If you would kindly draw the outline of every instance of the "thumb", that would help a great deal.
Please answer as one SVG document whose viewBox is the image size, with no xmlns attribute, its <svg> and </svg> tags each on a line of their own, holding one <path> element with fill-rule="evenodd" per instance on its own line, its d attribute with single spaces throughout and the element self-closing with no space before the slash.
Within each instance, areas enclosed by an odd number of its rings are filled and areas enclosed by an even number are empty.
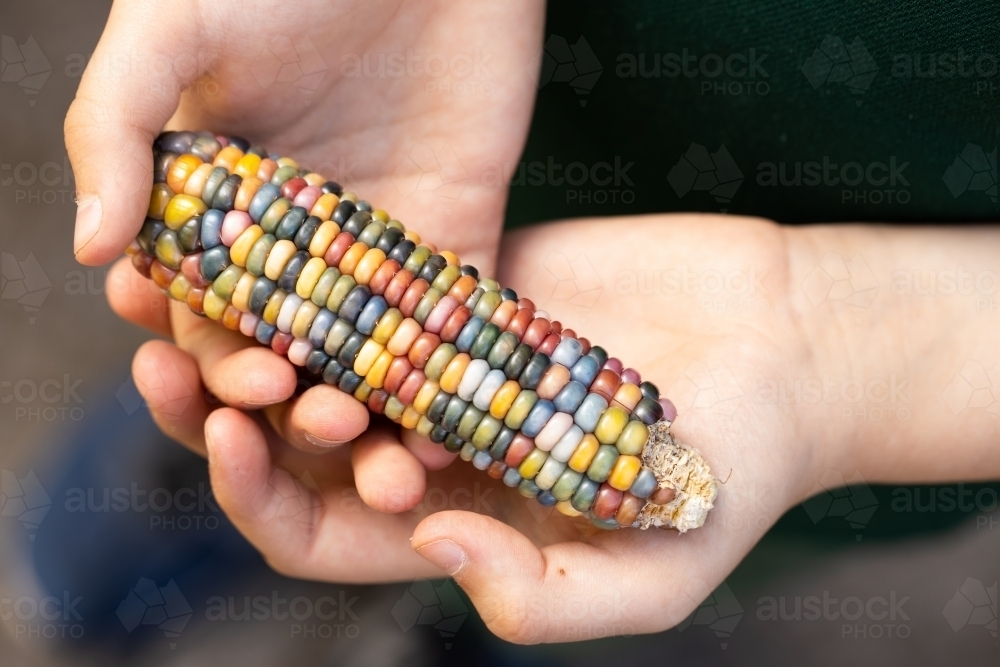
<svg viewBox="0 0 1000 667">
<path fill-rule="evenodd" d="M 74 171 L 78 205 L 73 249 L 79 262 L 92 265 L 108 262 L 120 254 L 140 229 L 147 209 L 152 181 L 152 142 L 178 105 L 181 88 L 201 73 L 187 70 L 183 81 L 174 65 L 193 39 L 189 27 L 193 23 L 173 10 L 165 13 L 159 3 L 116 2 L 66 118 L 64 128 L 68 155 Z"/>
<path fill-rule="evenodd" d="M 410 543 L 417 553 L 449 574 L 466 591 L 489 630 L 505 640 L 521 644 L 562 641 L 659 631 L 678 624 L 696 608 L 713 587 L 691 584 L 713 577 L 711 559 L 705 559 L 692 540 L 681 546 L 666 531 L 650 535 L 638 530 L 600 532 L 584 541 L 557 542 L 539 549 L 527 537 L 505 524 L 486 516 L 464 511 L 444 511 L 427 516 L 416 528 Z"/>
<path fill-rule="evenodd" d="M 548 633 L 544 623 L 537 623 L 536 603 L 546 577 L 546 572 L 551 566 L 538 548 L 523 535 L 509 526 L 487 516 L 461 511 L 445 511 L 430 515 L 418 525 L 411 540 L 411 545 L 417 553 L 452 576 L 469 596 L 483 619 L 494 633 L 504 639 L 518 643 L 535 643 L 546 640 Z"/>
</svg>

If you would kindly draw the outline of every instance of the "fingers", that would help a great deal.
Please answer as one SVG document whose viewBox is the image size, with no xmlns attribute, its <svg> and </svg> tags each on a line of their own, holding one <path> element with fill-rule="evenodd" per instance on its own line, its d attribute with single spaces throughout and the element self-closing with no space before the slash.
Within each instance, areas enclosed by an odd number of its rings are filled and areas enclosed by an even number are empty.
<svg viewBox="0 0 1000 667">
<path fill-rule="evenodd" d="M 259 408 L 286 400 L 292 396 L 296 387 L 296 373 L 291 363 L 271 350 L 260 346 L 250 338 L 224 328 L 209 319 L 196 316 L 183 304 L 172 302 L 172 324 L 178 347 L 192 355 L 198 364 L 205 386 L 223 402 L 231 406 L 249 409 Z"/>
<path fill-rule="evenodd" d="M 658 631 L 679 623 L 712 591 L 710 586 L 692 587 L 691 582 L 706 578 L 697 560 L 686 553 L 674 553 L 678 536 L 659 531 L 629 529 L 597 535 L 591 542 L 566 541 L 539 549 L 518 531 L 494 519 L 469 512 L 447 511 L 427 517 L 415 530 L 411 543 L 416 552 L 454 577 L 470 597 L 485 622 L 500 638 L 519 643 L 569 641 L 603 636 Z"/>
<path fill-rule="evenodd" d="M 167 337 L 171 336 L 171 329 L 169 311 L 169 298 L 150 280 L 139 274 L 132 266 L 129 258 L 122 258 L 113 265 L 108 274 L 106 281 L 106 292 L 109 303 L 114 312 L 127 321 Z"/>
<path fill-rule="evenodd" d="M 325 453 L 336 447 L 346 444 L 358 437 L 367 429 L 369 422 L 368 409 L 353 397 L 331 386 L 323 384 L 312 387 L 295 399 L 265 408 L 265 413 L 276 432 L 295 447 L 304 451 L 316 453 Z"/>
<path fill-rule="evenodd" d="M 139 230 L 147 210 L 152 179 L 151 143 L 177 106 L 182 85 L 189 83 L 200 73 L 173 66 L 197 39 L 197 32 L 189 30 L 187 20 L 176 6 L 168 13 L 155 3 L 126 2 L 114 4 L 103 34 L 86 70 L 65 121 L 65 139 L 76 182 L 78 201 L 74 250 L 78 260 L 86 264 L 103 264 L 120 254 Z M 155 84 L 150 78 L 150 71 L 156 71 Z M 186 80 L 180 80 L 178 70 L 184 72 Z M 177 22 L 183 29 L 167 25 Z"/>
<path fill-rule="evenodd" d="M 415 507 L 423 498 L 426 487 L 425 471 L 420 461 L 400 443 L 394 429 L 379 423 L 371 428 L 355 441 L 352 447 L 352 460 L 356 487 L 363 502 L 373 509 L 387 513 L 405 512 Z"/>
<path fill-rule="evenodd" d="M 415 431 L 403 428 L 401 436 L 402 443 L 428 471 L 434 471 L 447 467 L 457 458 L 458 454 L 449 452 L 440 444 L 432 442 L 429 438 L 421 436 Z"/>
<path fill-rule="evenodd" d="M 212 412 L 205 425 L 212 489 L 220 506 L 237 528 L 259 550 L 270 565 L 283 574 L 303 578 L 349 582 L 385 582 L 432 576 L 434 567 L 409 550 L 407 541 L 416 519 L 410 514 L 386 515 L 361 505 L 350 487 L 350 475 L 340 458 L 345 449 L 336 449 L 324 457 L 306 456 L 268 439 L 258 422 L 244 413 L 227 407 Z"/>
<path fill-rule="evenodd" d="M 146 403 L 155 422 L 164 433 L 197 453 L 204 455 L 206 451 L 203 430 L 204 422 L 211 410 L 201 386 L 198 367 L 192 357 L 166 341 L 149 341 L 139 348 L 133 360 L 132 371 L 136 387 Z"/>
<path fill-rule="evenodd" d="M 223 510 L 241 532 L 260 549 L 270 562 L 289 562 L 307 553 L 323 512 L 323 502 L 317 490 L 302 479 L 274 466 L 268 444 L 261 428 L 250 416 L 231 408 L 220 408 L 212 413 L 204 424 L 213 492 Z"/>
</svg>

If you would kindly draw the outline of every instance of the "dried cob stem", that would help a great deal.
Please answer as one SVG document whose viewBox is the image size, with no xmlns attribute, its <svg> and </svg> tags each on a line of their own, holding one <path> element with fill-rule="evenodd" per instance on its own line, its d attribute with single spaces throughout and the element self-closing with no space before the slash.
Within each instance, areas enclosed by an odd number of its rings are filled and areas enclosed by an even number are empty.
<svg viewBox="0 0 1000 667">
<path fill-rule="evenodd" d="M 702 526 L 711 510 L 718 491 L 717 482 L 711 474 L 709 467 L 698 451 L 678 442 L 670 432 L 670 422 L 660 421 L 650 427 L 650 436 L 642 455 L 643 463 L 652 470 L 658 481 L 660 489 L 672 489 L 676 495 L 673 500 L 663 505 L 648 503 L 639 514 L 636 525 L 644 530 L 652 527 L 675 529 L 682 533 Z"/>
</svg>

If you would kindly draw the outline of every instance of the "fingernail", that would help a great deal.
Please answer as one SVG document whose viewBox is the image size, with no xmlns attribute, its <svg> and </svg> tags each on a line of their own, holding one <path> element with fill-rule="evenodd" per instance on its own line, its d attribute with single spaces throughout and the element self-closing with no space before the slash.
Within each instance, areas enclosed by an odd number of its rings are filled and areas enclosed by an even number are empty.
<svg viewBox="0 0 1000 667">
<path fill-rule="evenodd" d="M 95 195 L 81 195 L 77 201 L 78 205 L 75 228 L 74 241 L 74 253 L 79 252 L 97 233 L 100 227 L 102 215 L 102 209 L 100 199 Z"/>
<path fill-rule="evenodd" d="M 348 441 L 328 440 L 307 432 L 303 436 L 308 442 L 321 447 L 333 447 L 347 444 Z"/>
<path fill-rule="evenodd" d="M 459 572 L 466 563 L 468 559 L 466 554 L 462 548 L 451 540 L 445 539 L 433 542 L 417 549 L 417 553 L 434 564 L 446 571 L 449 575 L 453 576 Z"/>
</svg>

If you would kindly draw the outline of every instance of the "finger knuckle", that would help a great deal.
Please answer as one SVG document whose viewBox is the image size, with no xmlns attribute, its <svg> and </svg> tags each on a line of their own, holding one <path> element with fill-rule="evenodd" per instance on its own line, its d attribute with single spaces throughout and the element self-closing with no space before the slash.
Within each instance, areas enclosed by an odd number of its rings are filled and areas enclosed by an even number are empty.
<svg viewBox="0 0 1000 667">
<path fill-rule="evenodd" d="M 525 645 L 539 643 L 543 640 L 545 631 L 544 625 L 537 619 L 533 619 L 523 604 L 507 604 L 494 605 L 488 612 L 484 611 L 482 617 L 487 626 L 495 635 L 504 640 L 512 643 Z"/>
</svg>

